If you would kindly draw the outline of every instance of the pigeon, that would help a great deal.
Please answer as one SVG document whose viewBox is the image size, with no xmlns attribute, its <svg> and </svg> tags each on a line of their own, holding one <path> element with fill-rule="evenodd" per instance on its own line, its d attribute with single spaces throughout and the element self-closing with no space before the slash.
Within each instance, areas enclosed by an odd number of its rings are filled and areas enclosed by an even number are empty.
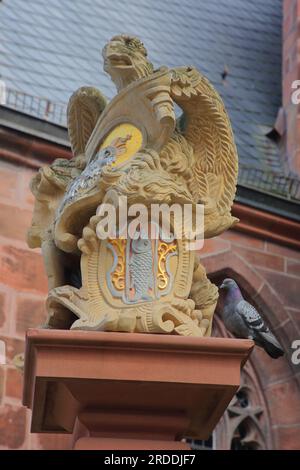
<svg viewBox="0 0 300 470">
<path fill-rule="evenodd" d="M 269 329 L 260 315 L 254 307 L 244 299 L 238 285 L 233 279 L 228 278 L 224 280 L 219 289 L 223 289 L 226 293 L 223 311 L 223 319 L 225 326 L 235 337 L 252 339 L 256 345 L 263 348 L 269 356 L 275 359 L 278 358 L 284 354 L 282 347 Z"/>
</svg>

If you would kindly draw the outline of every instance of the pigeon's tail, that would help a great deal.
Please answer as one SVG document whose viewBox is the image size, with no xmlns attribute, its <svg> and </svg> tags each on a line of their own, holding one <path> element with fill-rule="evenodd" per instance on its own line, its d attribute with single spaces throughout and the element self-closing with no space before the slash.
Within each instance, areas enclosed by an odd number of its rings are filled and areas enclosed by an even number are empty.
<svg viewBox="0 0 300 470">
<path fill-rule="evenodd" d="M 269 356 L 275 359 L 280 357 L 284 355 L 284 352 L 281 346 L 274 336 L 270 331 L 266 332 L 261 332 L 259 336 L 260 336 L 258 343 L 258 345 L 262 346 Z"/>
</svg>

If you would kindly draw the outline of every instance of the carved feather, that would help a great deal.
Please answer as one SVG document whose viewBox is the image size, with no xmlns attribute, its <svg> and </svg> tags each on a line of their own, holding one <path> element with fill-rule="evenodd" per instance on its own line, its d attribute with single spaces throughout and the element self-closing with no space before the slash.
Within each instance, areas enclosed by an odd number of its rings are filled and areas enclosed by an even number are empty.
<svg viewBox="0 0 300 470">
<path fill-rule="evenodd" d="M 86 145 L 99 117 L 107 104 L 107 100 L 101 92 L 95 88 L 91 87 L 81 87 L 72 95 L 68 103 L 67 116 L 68 131 L 73 154 L 74 156 L 78 156 L 84 153 Z"/>
<path fill-rule="evenodd" d="M 207 206 L 205 225 L 205 237 L 213 237 L 238 221 L 232 217 L 230 212 L 236 189 L 238 170 L 238 158 L 230 121 L 221 98 L 209 81 L 195 69 L 191 67 L 185 67 L 172 70 L 171 95 L 175 102 L 183 109 L 185 117 L 184 126 L 182 133 L 188 142 L 193 147 L 195 160 L 193 171 L 198 184 L 198 193 L 201 199 Z"/>
</svg>

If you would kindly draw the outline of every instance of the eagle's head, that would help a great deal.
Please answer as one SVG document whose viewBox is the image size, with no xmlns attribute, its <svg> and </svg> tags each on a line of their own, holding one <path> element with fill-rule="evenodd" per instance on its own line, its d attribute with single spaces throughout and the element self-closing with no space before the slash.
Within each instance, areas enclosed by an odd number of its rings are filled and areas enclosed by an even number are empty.
<svg viewBox="0 0 300 470">
<path fill-rule="evenodd" d="M 110 75 L 118 90 L 120 90 L 135 80 L 150 75 L 153 71 L 153 66 L 151 62 L 147 60 L 147 51 L 142 42 L 137 37 L 126 35 L 119 35 L 112 38 L 105 46 L 102 52 L 104 60 L 104 70 Z"/>
</svg>

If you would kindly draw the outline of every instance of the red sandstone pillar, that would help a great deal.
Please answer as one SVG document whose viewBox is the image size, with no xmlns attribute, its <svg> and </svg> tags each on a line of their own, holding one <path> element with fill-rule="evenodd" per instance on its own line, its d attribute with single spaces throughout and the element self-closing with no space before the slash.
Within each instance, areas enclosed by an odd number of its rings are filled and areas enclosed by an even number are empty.
<svg viewBox="0 0 300 470">
<path fill-rule="evenodd" d="M 204 338 L 158 335 L 78 331 L 46 330 L 33 329 L 28 331 L 26 351 L 24 381 L 24 405 L 32 409 L 31 432 L 73 433 L 73 449 L 97 449 L 116 450 L 120 449 L 169 450 L 189 449 L 181 439 L 185 437 L 204 439 L 209 437 L 240 384 L 240 370 L 253 347 L 253 341 L 221 338 Z"/>
</svg>

